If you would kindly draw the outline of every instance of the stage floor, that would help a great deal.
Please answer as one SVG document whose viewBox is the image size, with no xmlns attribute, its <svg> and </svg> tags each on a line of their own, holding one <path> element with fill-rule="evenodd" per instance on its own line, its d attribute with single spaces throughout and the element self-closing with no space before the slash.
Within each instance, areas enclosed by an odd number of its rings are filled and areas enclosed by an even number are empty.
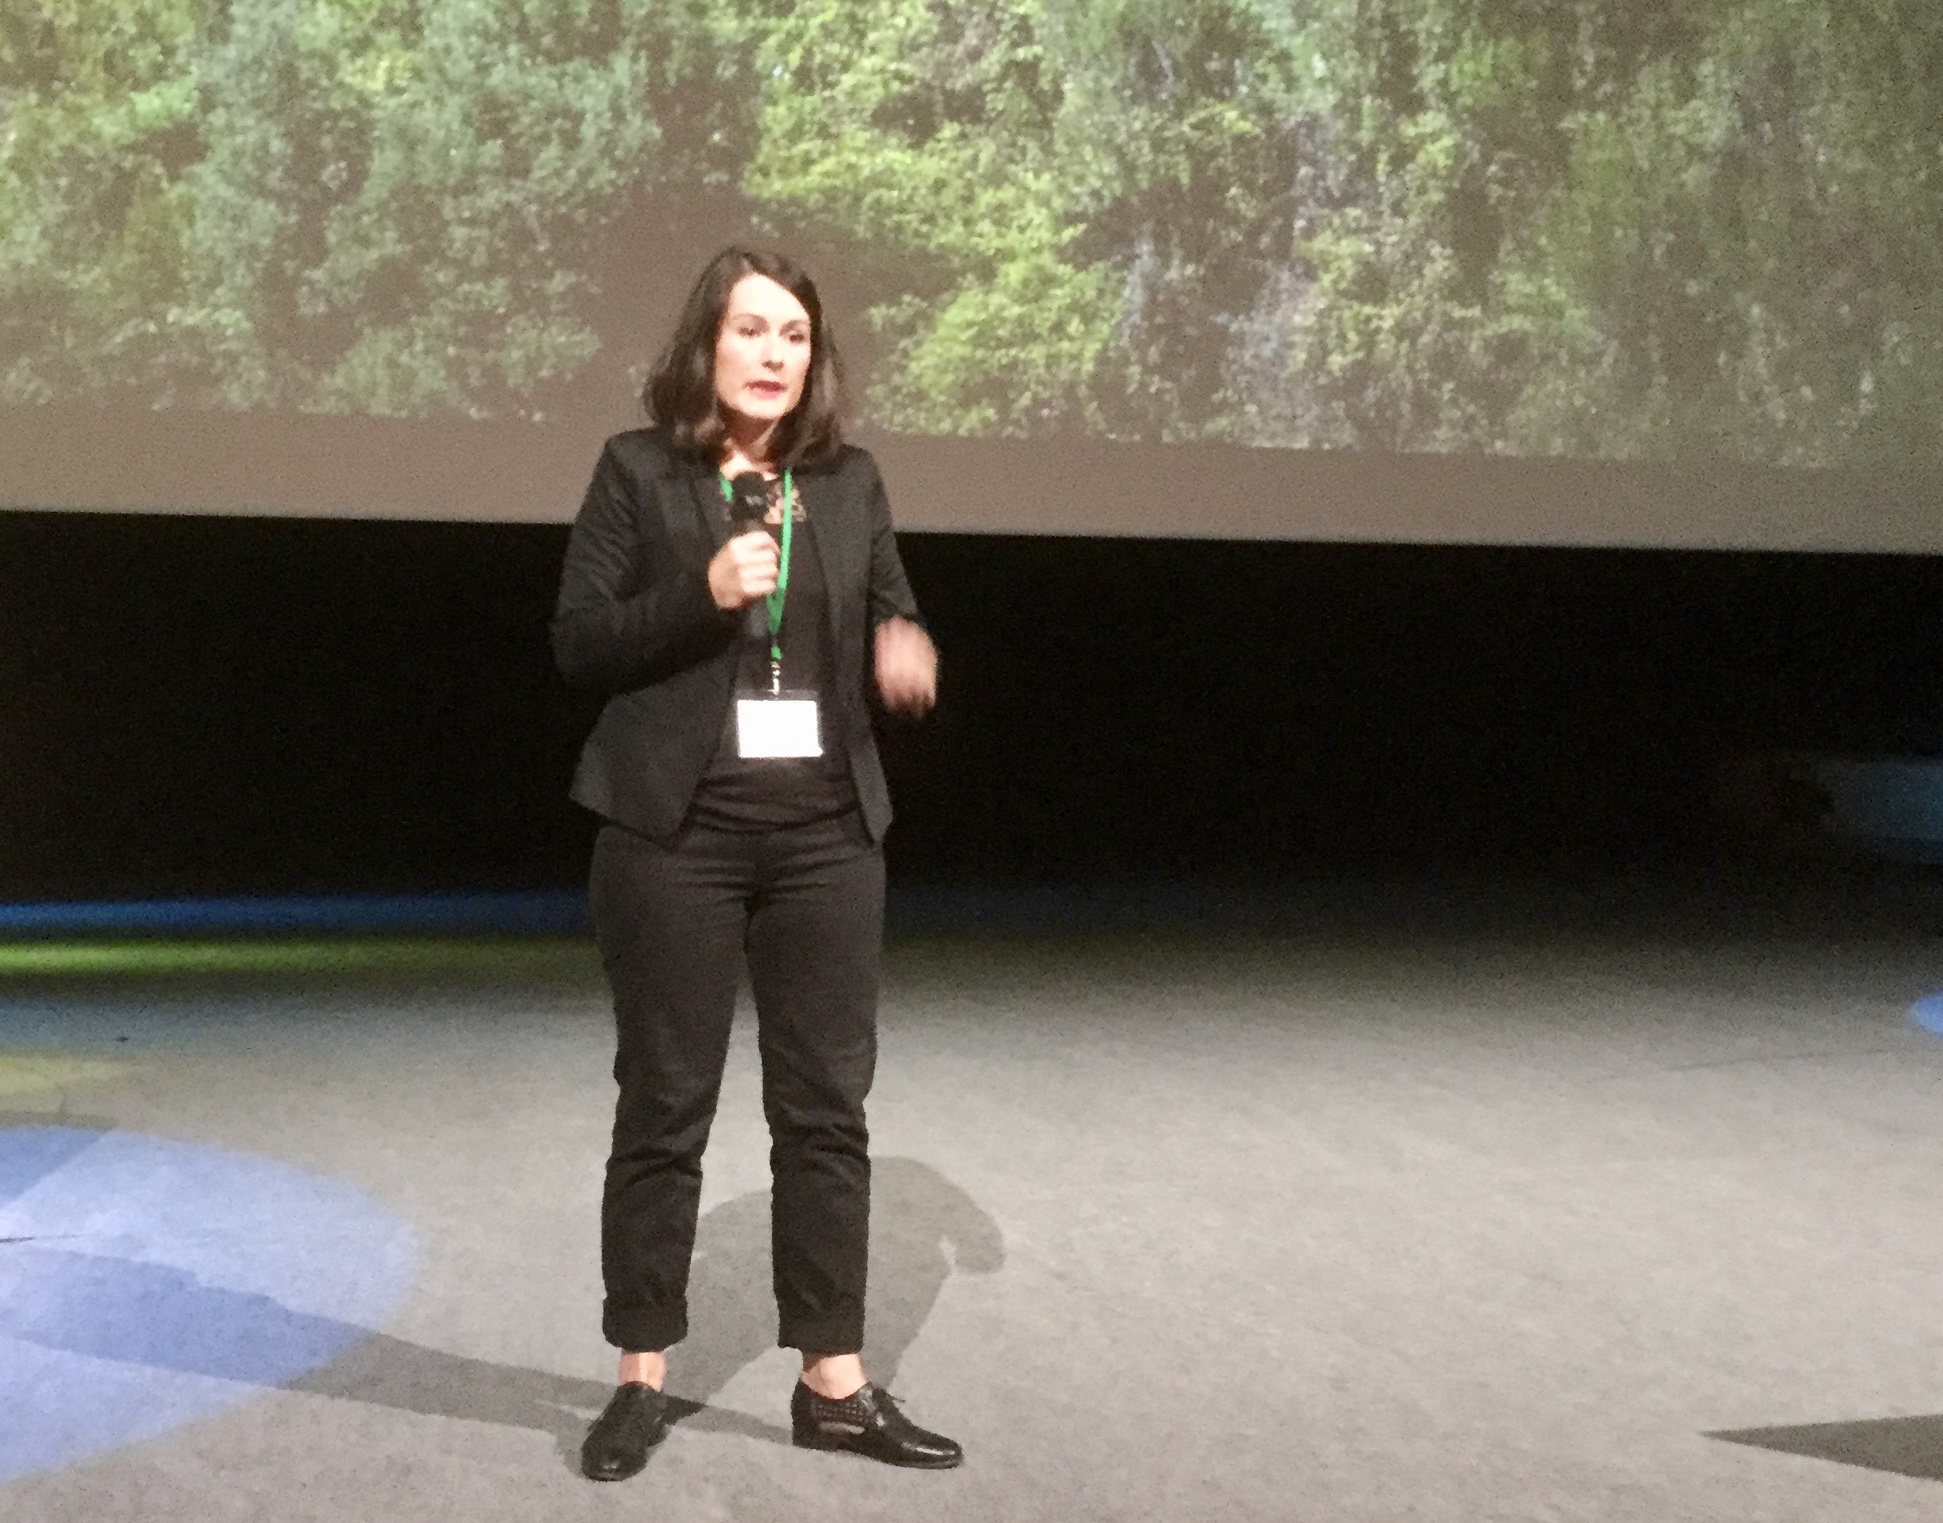
<svg viewBox="0 0 1943 1523">
<path fill-rule="evenodd" d="M 911 898 L 887 954 L 880 1071 L 871 1109 L 876 1174 L 869 1365 L 918 1420 L 962 1439 L 968 1462 L 952 1474 L 903 1473 L 787 1446 L 792 1356 L 776 1348 L 767 1280 L 766 1157 L 750 1019 L 741 1020 L 708 1163 L 689 1340 L 674 1352 L 670 1389 L 692 1406 L 638 1479 L 603 1488 L 575 1474 L 578 1437 L 610 1390 L 611 1355 L 599 1339 L 596 1203 L 610 1099 L 608 1026 L 597 958 L 578 940 L 347 942 L 31 968 L 0 983 L 0 1507 L 9 1523 L 125 1519 L 755 1519 L 1694 1520 L 1943 1519 L 1943 1042 L 1911 1022 L 1912 1002 L 1943 987 L 1943 942 L 1923 894 L 1863 905 L 1841 892 L 1774 902 L 1685 890 L 1396 891 L 1368 885 L 1200 914 L 1191 888 L 1141 902 L 998 896 Z"/>
</svg>

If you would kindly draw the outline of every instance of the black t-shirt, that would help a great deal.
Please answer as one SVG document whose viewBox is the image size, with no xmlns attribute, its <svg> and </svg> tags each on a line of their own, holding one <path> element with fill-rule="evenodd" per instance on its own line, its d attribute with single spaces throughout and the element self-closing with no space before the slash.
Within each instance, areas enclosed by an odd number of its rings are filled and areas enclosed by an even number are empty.
<svg viewBox="0 0 1943 1523">
<path fill-rule="evenodd" d="M 735 697 L 769 692 L 771 674 L 767 616 L 760 601 L 741 640 L 736 686 L 714 759 L 705 771 L 690 809 L 690 819 L 717 829 L 754 830 L 809 823 L 843 814 L 859 806 L 848 758 L 834 712 L 834 653 L 831 649 L 829 595 L 811 524 L 797 495 L 795 503 L 790 573 L 782 629 L 782 686 L 787 693 L 813 692 L 819 701 L 821 757 L 744 759 L 738 755 Z M 780 483 L 772 493 L 770 534 L 780 537 Z"/>
</svg>

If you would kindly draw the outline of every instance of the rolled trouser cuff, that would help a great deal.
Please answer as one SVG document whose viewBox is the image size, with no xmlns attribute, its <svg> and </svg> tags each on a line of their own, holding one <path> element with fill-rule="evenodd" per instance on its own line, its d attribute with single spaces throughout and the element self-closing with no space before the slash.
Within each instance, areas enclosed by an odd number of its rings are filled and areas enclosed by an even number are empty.
<svg viewBox="0 0 1943 1523">
<path fill-rule="evenodd" d="M 861 1351 L 863 1339 L 863 1321 L 861 1315 L 833 1316 L 827 1314 L 815 1316 L 792 1316 L 785 1314 L 779 1322 L 778 1345 L 816 1355 L 854 1354 Z"/>
<path fill-rule="evenodd" d="M 683 1340 L 688 1332 L 686 1307 L 617 1309 L 606 1306 L 603 1311 L 603 1334 L 607 1342 L 625 1352 L 658 1352 Z"/>
</svg>

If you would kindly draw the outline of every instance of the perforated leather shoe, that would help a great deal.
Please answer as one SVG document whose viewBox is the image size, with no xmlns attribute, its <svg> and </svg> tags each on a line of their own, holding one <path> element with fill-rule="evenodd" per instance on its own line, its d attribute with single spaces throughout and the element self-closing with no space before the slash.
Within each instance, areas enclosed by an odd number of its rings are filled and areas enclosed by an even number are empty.
<svg viewBox="0 0 1943 1523">
<path fill-rule="evenodd" d="M 596 1481 L 619 1481 L 633 1476 L 645 1466 L 650 1448 L 664 1436 L 666 1428 L 666 1399 L 662 1392 L 644 1384 L 632 1383 L 620 1385 L 603 1412 L 591 1426 L 581 1448 L 582 1474 Z"/>
<path fill-rule="evenodd" d="M 917 1426 L 901 1413 L 888 1394 L 867 1383 L 850 1397 L 836 1401 L 820 1396 L 799 1380 L 791 1400 L 792 1440 L 797 1447 L 852 1452 L 893 1465 L 915 1468 L 941 1469 L 958 1467 L 964 1457 L 960 1444 Z"/>
</svg>

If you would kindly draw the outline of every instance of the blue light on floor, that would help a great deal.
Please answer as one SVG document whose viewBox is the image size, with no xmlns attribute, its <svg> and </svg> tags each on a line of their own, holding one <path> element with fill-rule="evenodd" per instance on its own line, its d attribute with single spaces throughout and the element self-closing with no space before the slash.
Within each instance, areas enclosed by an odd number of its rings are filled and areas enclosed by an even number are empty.
<svg viewBox="0 0 1943 1523">
<path fill-rule="evenodd" d="M 138 1135 L 53 1126 L 0 1128 L 0 1410 L 12 1414 L 0 1430 L 0 1482 L 49 1469 L 207 1417 L 322 1366 L 364 1340 L 401 1302 L 415 1279 L 415 1240 L 406 1224 L 357 1188 L 260 1157 Z"/>
<path fill-rule="evenodd" d="M 1943 1036 L 1943 993 L 1935 993 L 1918 1000 L 1912 1007 L 1911 1016 L 1917 1025 L 1934 1034 Z"/>
<path fill-rule="evenodd" d="M 217 898 L 0 905 L 0 939 L 60 936 L 173 936 L 326 934 L 577 935 L 588 927 L 585 893 L 578 891 L 533 891 L 529 892 Z"/>
</svg>

